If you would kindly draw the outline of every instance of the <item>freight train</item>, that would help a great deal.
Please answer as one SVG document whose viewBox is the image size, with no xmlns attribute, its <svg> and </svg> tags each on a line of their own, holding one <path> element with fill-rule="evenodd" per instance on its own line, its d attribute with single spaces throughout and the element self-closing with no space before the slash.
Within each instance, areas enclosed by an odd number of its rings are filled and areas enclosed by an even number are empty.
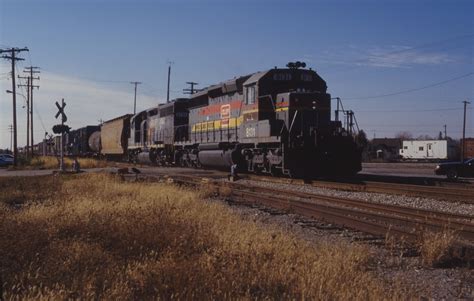
<svg viewBox="0 0 474 301">
<path fill-rule="evenodd" d="M 313 70 L 304 68 L 304 64 L 290 63 L 284 68 L 276 68 L 239 77 L 208 87 L 186 98 L 179 98 L 132 115 L 128 114 L 106 121 L 98 128 L 84 128 L 74 135 L 69 134 L 64 145 L 71 155 L 98 154 L 107 158 L 126 159 L 132 162 L 146 162 L 150 164 L 229 169 L 233 167 L 240 171 L 297 177 L 320 176 L 351 176 L 361 170 L 361 154 L 350 131 L 344 128 L 340 120 L 331 120 L 331 96 L 327 92 L 326 82 Z"/>
</svg>

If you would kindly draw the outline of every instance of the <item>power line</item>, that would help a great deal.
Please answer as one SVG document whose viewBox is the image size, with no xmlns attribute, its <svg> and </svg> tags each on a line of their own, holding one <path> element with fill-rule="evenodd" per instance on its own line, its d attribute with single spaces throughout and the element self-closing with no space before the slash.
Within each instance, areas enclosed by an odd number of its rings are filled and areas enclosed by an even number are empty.
<svg viewBox="0 0 474 301">
<path fill-rule="evenodd" d="M 456 111 L 463 110 L 463 108 L 440 108 L 438 109 L 430 109 L 410 110 L 357 110 L 356 109 L 357 113 L 362 112 L 383 113 L 398 113 L 417 112 L 428 112 L 447 111 Z M 474 109 L 472 108 L 468 109 L 470 110 Z"/>
<path fill-rule="evenodd" d="M 37 111 L 37 107 L 34 107 L 35 112 L 39 119 L 41 124 L 44 131 L 44 132 L 48 132 L 47 131 L 45 127 L 44 123 L 40 114 L 38 110 Z"/>
<path fill-rule="evenodd" d="M 399 95 L 402 94 L 409 93 L 426 89 L 438 86 L 454 81 L 464 78 L 468 77 L 474 74 L 474 72 L 469 72 L 469 73 L 459 76 L 438 82 L 424 86 L 416 88 L 405 90 L 398 91 L 390 93 L 377 95 L 361 97 L 344 97 L 344 100 L 356 100 L 373 99 L 386 97 Z"/>
</svg>

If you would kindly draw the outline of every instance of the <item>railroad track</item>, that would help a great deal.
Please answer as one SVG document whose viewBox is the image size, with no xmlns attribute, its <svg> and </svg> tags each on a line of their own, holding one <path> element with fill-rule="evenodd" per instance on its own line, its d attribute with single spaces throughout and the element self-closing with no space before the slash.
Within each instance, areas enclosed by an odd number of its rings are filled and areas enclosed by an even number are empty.
<svg viewBox="0 0 474 301">
<path fill-rule="evenodd" d="M 299 179 L 277 178 L 262 176 L 245 175 L 247 179 L 277 183 L 283 183 L 297 185 L 310 185 L 315 187 L 351 191 L 394 194 L 433 198 L 451 201 L 455 201 L 470 204 L 474 204 L 474 187 L 451 187 L 429 186 L 381 182 L 372 182 L 368 181 L 361 183 L 346 183 L 326 181 L 306 181 Z"/>
<path fill-rule="evenodd" d="M 380 193 L 425 197 L 470 204 L 474 204 L 474 185 L 470 185 L 450 183 L 450 186 L 432 186 L 409 184 L 405 184 L 389 182 L 368 181 L 358 182 L 345 182 L 318 180 L 314 180 L 306 181 L 302 179 L 295 179 L 280 177 L 272 177 L 260 175 L 246 174 L 242 174 L 242 178 L 257 181 L 263 181 L 273 183 L 280 183 L 296 185 L 310 185 L 314 187 L 350 191 Z M 225 177 L 228 173 L 216 170 L 208 177 Z M 198 173 L 205 177 L 208 171 L 191 169 L 193 174 Z"/>
<path fill-rule="evenodd" d="M 449 230 L 453 231 L 457 238 L 455 252 L 461 257 L 466 258 L 470 261 L 474 260 L 474 216 L 470 215 L 458 214 L 399 206 L 374 203 L 365 201 L 300 192 L 290 190 L 270 188 L 247 184 L 243 185 L 236 182 L 218 181 L 197 177 L 180 175 L 171 177 L 174 182 L 190 185 L 212 185 L 216 187 L 228 187 L 228 196 L 234 201 L 246 204 L 257 204 L 304 216 L 321 220 L 337 225 L 383 237 L 393 236 L 399 240 L 416 243 L 421 239 L 420 234 L 426 231 L 439 232 Z"/>
</svg>

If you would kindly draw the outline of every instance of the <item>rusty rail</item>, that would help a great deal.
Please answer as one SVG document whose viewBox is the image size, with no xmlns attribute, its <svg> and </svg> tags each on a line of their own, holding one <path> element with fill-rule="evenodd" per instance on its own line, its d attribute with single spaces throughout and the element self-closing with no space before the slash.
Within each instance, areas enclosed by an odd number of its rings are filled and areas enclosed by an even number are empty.
<svg viewBox="0 0 474 301">
<path fill-rule="evenodd" d="M 244 185 L 234 182 L 207 180 L 203 183 L 201 178 L 181 175 L 173 178 L 175 182 L 194 185 L 200 185 L 204 184 L 227 187 L 231 189 L 230 196 L 232 200 L 244 203 L 259 204 L 308 217 L 320 219 L 337 225 L 376 235 L 387 236 L 394 236 L 400 239 L 415 242 L 420 240 L 420 230 L 441 231 L 448 229 L 455 231 L 458 238 L 458 246 L 464 250 L 468 249 L 470 258 L 474 257 L 474 229 L 473 216 L 399 206 L 373 203 L 365 201 L 299 192 L 292 190 L 279 189 L 250 185 Z"/>
<path fill-rule="evenodd" d="M 261 176 L 248 175 L 247 178 L 252 180 L 269 182 L 274 183 L 281 183 L 297 185 L 310 185 L 314 187 L 352 191 L 394 194 L 433 198 L 451 201 L 456 201 L 464 203 L 474 204 L 474 187 L 451 187 L 429 186 L 381 182 L 374 182 L 366 181 L 362 183 L 349 183 L 326 181 L 321 181 L 315 180 L 306 182 L 300 179 L 276 178 Z"/>
</svg>

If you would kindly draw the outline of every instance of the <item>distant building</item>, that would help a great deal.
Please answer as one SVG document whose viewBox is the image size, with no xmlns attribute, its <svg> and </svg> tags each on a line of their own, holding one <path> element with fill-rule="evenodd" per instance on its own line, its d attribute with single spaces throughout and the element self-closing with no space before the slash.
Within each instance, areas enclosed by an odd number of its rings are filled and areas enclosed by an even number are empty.
<svg viewBox="0 0 474 301">
<path fill-rule="evenodd" d="M 375 138 L 370 141 L 368 148 L 368 159 L 371 160 L 375 159 L 383 161 L 391 161 L 395 160 L 399 158 L 399 151 L 402 146 L 402 140 L 398 138 Z"/>
<path fill-rule="evenodd" d="M 464 147 L 465 155 L 464 153 L 465 158 L 474 158 L 474 138 L 466 138 Z M 463 144 L 463 139 L 461 139 L 461 147 Z"/>
<path fill-rule="evenodd" d="M 402 149 L 400 149 L 400 155 L 403 159 L 422 160 L 444 160 L 451 159 L 455 158 L 456 154 L 456 144 L 450 141 L 446 140 L 404 140 L 402 143 Z"/>
</svg>

